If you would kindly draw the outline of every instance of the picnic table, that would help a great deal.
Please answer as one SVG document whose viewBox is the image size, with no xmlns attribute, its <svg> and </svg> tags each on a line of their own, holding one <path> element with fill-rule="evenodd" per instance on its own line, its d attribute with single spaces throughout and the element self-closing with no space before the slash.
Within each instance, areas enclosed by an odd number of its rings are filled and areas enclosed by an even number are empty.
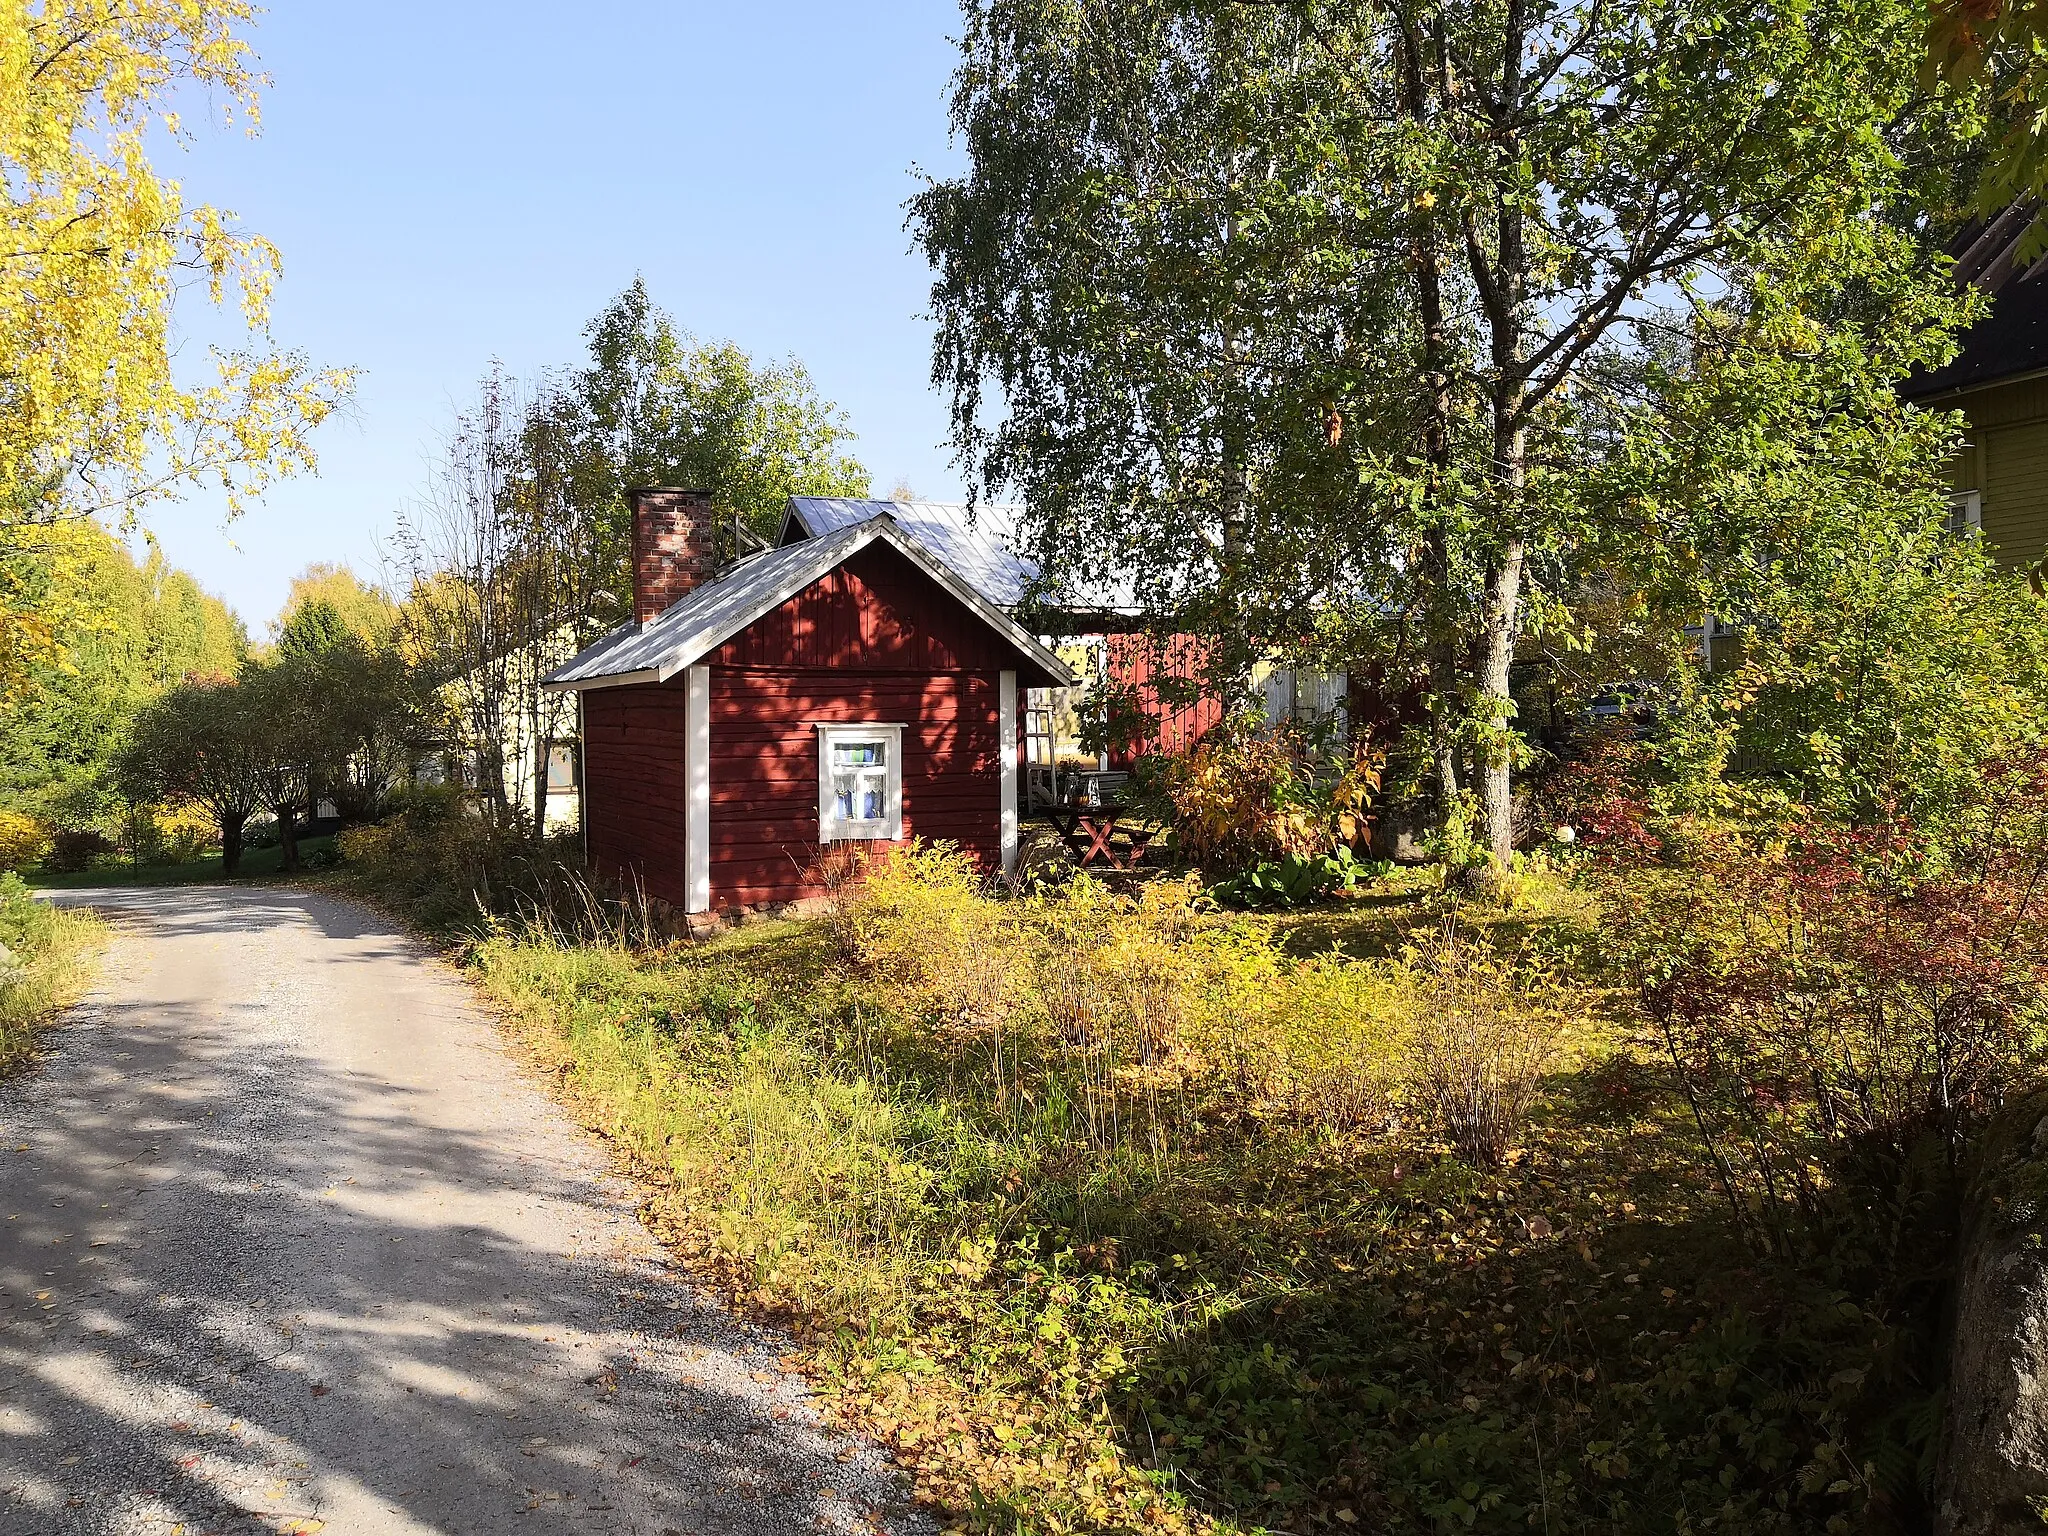
<svg viewBox="0 0 2048 1536">
<path fill-rule="evenodd" d="M 1067 806 L 1055 806 L 1046 812 L 1047 818 L 1083 867 L 1102 860 L 1114 868 L 1134 869 L 1157 834 L 1156 829 L 1137 821 L 1128 819 L 1115 807 Z M 1120 829 L 1128 842 L 1128 852 L 1120 858 L 1112 839 Z"/>
<path fill-rule="evenodd" d="M 1115 868 L 1134 869 L 1156 834 L 1152 828 L 1134 821 L 1127 821 L 1119 810 L 1063 806 L 1046 811 L 1047 818 L 1083 867 L 1102 860 Z M 1120 857 L 1112 839 L 1120 829 L 1129 843 L 1128 852 Z"/>
</svg>

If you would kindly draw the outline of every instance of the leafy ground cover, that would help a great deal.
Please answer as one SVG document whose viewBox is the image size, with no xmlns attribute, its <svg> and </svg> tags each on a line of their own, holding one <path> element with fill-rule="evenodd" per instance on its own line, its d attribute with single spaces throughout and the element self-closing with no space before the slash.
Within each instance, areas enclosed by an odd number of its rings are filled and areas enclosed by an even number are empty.
<svg viewBox="0 0 2048 1536">
<path fill-rule="evenodd" d="M 102 927 L 92 914 L 58 908 L 34 898 L 18 876 L 0 873 L 0 986 L 0 1074 L 18 1065 L 32 1051 L 35 1031 L 80 992 L 87 973 Z"/>
<path fill-rule="evenodd" d="M 901 878 L 874 881 L 832 921 L 756 925 L 707 943 L 644 954 L 528 929 L 497 931 L 469 951 L 476 974 L 581 1108 L 657 1186 L 653 1220 L 745 1309 L 793 1327 L 833 1409 L 893 1446 L 954 1530 L 1839 1531 L 1884 1497 L 1885 1467 L 1862 1453 L 1875 1399 L 1910 1410 L 1896 1379 L 1899 1333 L 1821 1265 L 1762 1260 L 1741 1244 L 1660 1058 L 1612 1005 L 1586 901 L 1550 886 L 1470 932 L 1451 932 L 1421 883 L 1287 921 L 1208 913 L 1167 889 L 1119 899 L 1089 887 L 1023 902 L 987 902 L 943 863 L 905 864 Z M 1425 1046 L 1451 1014 L 1551 1032 L 1532 1101 L 1487 1157 L 1472 1105 L 1512 1088 Z M 1913 1430 L 1892 1428 L 1908 1462 L 1888 1475 L 1910 1487 Z"/>
</svg>

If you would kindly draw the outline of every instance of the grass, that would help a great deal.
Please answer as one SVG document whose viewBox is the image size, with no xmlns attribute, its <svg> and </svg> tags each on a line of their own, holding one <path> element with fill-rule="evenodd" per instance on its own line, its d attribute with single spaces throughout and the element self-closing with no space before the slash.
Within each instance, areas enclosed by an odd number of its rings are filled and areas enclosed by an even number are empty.
<svg viewBox="0 0 2048 1536">
<path fill-rule="evenodd" d="M 93 914 L 57 908 L 33 898 L 18 877 L 0 874 L 0 938 L 13 962 L 0 965 L 0 1075 L 18 1066 L 31 1055 L 37 1031 L 83 991 L 103 929 Z"/>
<path fill-rule="evenodd" d="M 105 887 L 149 887 L 225 881 L 218 853 L 199 860 L 169 864 L 134 864 L 113 861 L 84 870 L 64 872 L 28 871 L 24 878 L 31 889 L 81 889 Z M 279 846 L 246 848 L 236 880 L 274 879 L 281 873 L 282 851 Z M 333 849 L 335 839 L 331 835 L 300 840 L 301 859 Z"/>
<path fill-rule="evenodd" d="M 1412 1100 L 1381 1124 L 1346 1126 L 1284 1109 L 1220 1081 L 1178 1087 L 1169 1135 L 1080 1136 L 1079 1087 L 1007 1044 L 1008 1077 L 887 974 L 848 967 L 827 924 L 780 922 L 652 956 L 502 932 L 471 951 L 477 974 L 579 1107 L 658 1188 L 654 1221 L 744 1309 L 796 1329 L 827 1402 L 893 1447 L 950 1530 L 1828 1532 L 1853 1515 L 1868 1490 L 1844 1438 L 1862 1384 L 1882 1378 L 1889 1334 L 1822 1274 L 1765 1265 L 1738 1248 L 1665 1071 L 1585 977 L 1552 976 L 1580 1018 L 1506 1164 L 1477 1169 L 1454 1157 Z M 1413 891 L 1331 912 L 1234 922 L 1304 953 L 1395 951 L 1426 913 Z M 1587 923 L 1562 897 L 1497 915 L 1498 939 L 1571 959 L 1586 951 Z M 900 917 L 911 949 L 943 943 L 938 909 Z"/>
</svg>

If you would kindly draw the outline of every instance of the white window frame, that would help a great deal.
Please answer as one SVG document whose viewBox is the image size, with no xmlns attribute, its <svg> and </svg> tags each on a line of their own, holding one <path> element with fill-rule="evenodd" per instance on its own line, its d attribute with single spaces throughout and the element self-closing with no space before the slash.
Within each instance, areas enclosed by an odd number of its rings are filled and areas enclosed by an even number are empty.
<svg viewBox="0 0 2048 1536">
<path fill-rule="evenodd" d="M 1951 492 L 1948 528 L 1951 533 L 1958 536 L 1969 535 L 1982 536 L 1982 492 L 1978 490 Z"/>
<path fill-rule="evenodd" d="M 820 722 L 815 725 L 818 739 L 818 795 L 819 839 L 821 844 L 839 841 L 900 841 L 903 836 L 902 747 L 903 723 Z M 845 822 L 837 820 L 832 777 L 832 755 L 834 744 L 877 739 L 885 743 L 885 813 L 880 819 Z"/>
</svg>

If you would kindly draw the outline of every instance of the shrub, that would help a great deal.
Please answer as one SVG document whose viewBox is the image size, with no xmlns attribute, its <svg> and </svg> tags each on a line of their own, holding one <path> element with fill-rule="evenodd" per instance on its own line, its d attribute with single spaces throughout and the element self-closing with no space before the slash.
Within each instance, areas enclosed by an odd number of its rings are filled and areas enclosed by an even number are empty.
<svg viewBox="0 0 2048 1536">
<path fill-rule="evenodd" d="M 1097 1149 L 1136 1147 L 1155 1157 L 1184 1128 L 1210 1113 L 1285 1119 L 1348 1132 L 1386 1124 L 1404 1090 L 1420 993 L 1418 973 L 1408 959 L 1365 962 L 1330 955 L 1303 962 L 1285 954 L 1270 931 L 1226 919 L 1204 899 L 1198 880 L 1150 882 L 1136 897 L 1118 896 L 1083 873 L 1063 887 L 1007 902 L 990 899 L 969 861 L 941 844 L 899 850 L 874 861 L 843 903 L 837 927 L 846 951 L 879 987 L 881 1008 L 917 1023 L 925 1043 L 991 1083 L 996 1102 L 1064 1105 L 1061 1132 Z"/>
<path fill-rule="evenodd" d="M 1251 908 L 1296 905 L 1325 899 L 1334 892 L 1351 892 L 1367 881 L 1384 875 L 1393 868 L 1389 860 L 1359 860 L 1350 847 L 1339 845 L 1333 852 L 1315 857 L 1292 855 L 1278 861 L 1265 861 L 1215 886 L 1210 893 L 1219 902 L 1236 907 Z"/>
<path fill-rule="evenodd" d="M 0 870 L 17 871 L 29 868 L 44 859 L 50 851 L 51 840 L 48 828 L 34 818 L 12 811 L 0 811 Z"/>
<path fill-rule="evenodd" d="M 1185 754 L 1157 759 L 1161 790 L 1170 811 L 1176 849 L 1205 868 L 1233 872 L 1291 855 L 1314 857 L 1330 850 L 1335 836 L 1328 815 L 1312 803 L 1298 735 L 1290 729 L 1266 730 L 1235 726 L 1213 732 Z"/>
<path fill-rule="evenodd" d="M 1574 838 L 1614 859 L 1654 856 L 1661 846 L 1651 827 L 1651 814 L 1645 798 L 1645 782 L 1650 760 L 1649 748 L 1627 727 L 1600 730 L 1581 746 L 1577 754 L 1537 783 L 1533 809 L 1539 838 L 1561 828 L 1570 828 Z"/>
<path fill-rule="evenodd" d="M 197 862 L 220 843 L 219 827 L 209 812 L 189 804 L 170 807 L 143 804 L 132 806 L 123 825 L 123 839 L 136 863 L 153 865 Z"/>
<path fill-rule="evenodd" d="M 100 831 L 87 828 L 64 828 L 54 832 L 51 841 L 51 848 L 45 859 L 46 867 L 55 872 L 66 873 L 81 871 L 90 867 L 98 860 L 115 855 L 118 851 L 114 842 Z"/>
<path fill-rule="evenodd" d="M 1565 1020 L 1541 995 L 1541 982 L 1522 979 L 1506 959 L 1460 936 L 1449 924 L 1441 934 L 1411 954 L 1410 964 L 1420 983 L 1422 1017 L 1416 1039 L 1417 1075 L 1441 1131 L 1467 1162 L 1477 1167 L 1500 1167 L 1525 1125 L 1543 1072 L 1554 1059 Z"/>
<path fill-rule="evenodd" d="M 1964 1146 L 2012 1091 L 2048 1065 L 2042 1025 L 2048 1022 L 2048 759 L 1989 766 L 1966 816 L 1946 811 L 1940 838 L 1902 820 L 1848 829 L 1802 814 L 1770 828 L 1721 828 L 1693 839 L 1689 864 L 1658 883 L 1638 879 L 1612 902 L 1643 978 L 1642 1003 L 1663 1037 L 1729 1200 L 1760 1245 L 1782 1249 L 1805 1231 L 1871 1218 L 1886 1222 L 1920 1201 L 1944 1199 Z"/>
<path fill-rule="evenodd" d="M 424 927 L 444 931 L 477 926 L 492 916 L 513 916 L 536 908 L 574 910 L 588 889 L 573 872 L 573 862 L 559 846 L 544 846 L 538 851 L 517 827 L 500 827 L 468 806 L 459 792 L 428 785 L 404 796 L 401 811 L 374 825 L 345 829 L 337 835 L 337 855 L 356 881 L 380 899 L 399 907 Z"/>
</svg>

